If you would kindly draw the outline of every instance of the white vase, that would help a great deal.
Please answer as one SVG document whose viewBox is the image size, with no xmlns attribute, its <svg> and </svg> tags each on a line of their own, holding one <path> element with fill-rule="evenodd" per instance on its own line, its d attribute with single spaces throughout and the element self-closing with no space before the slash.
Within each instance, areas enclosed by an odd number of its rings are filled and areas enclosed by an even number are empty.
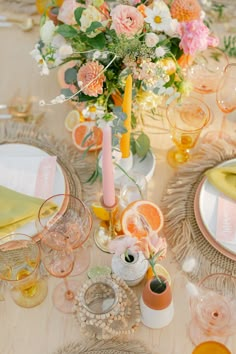
<svg viewBox="0 0 236 354">
<path fill-rule="evenodd" d="M 148 268 L 148 262 L 145 258 L 142 252 L 133 253 L 129 252 L 128 251 L 129 259 L 124 255 L 126 254 L 118 255 L 113 255 L 111 265 L 113 273 L 117 275 L 121 278 L 130 286 L 134 286 L 140 283 L 144 277 Z"/>
</svg>

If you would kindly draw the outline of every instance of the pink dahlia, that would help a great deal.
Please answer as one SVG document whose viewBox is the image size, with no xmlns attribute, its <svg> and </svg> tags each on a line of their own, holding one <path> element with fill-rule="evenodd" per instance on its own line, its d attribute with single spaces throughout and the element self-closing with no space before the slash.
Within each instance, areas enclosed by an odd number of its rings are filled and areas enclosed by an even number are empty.
<svg viewBox="0 0 236 354">
<path fill-rule="evenodd" d="M 95 61 L 96 62 L 88 62 L 81 67 L 78 72 L 77 77 L 78 84 L 80 88 L 81 88 L 83 93 L 89 96 L 97 97 L 98 95 L 103 93 L 103 83 L 105 80 L 105 74 L 101 73 L 104 68 L 104 66 Z"/>
<path fill-rule="evenodd" d="M 202 21 L 203 20 L 192 20 L 194 21 L 185 22 L 181 22 L 179 28 L 181 39 L 180 44 L 180 48 L 183 49 L 183 50 L 185 54 L 189 54 L 193 56 L 198 51 L 202 51 L 206 50 L 208 46 L 214 46 L 218 44 L 218 40 L 215 36 L 214 38 L 210 36 L 210 32 L 207 26 L 206 27 Z"/>
</svg>

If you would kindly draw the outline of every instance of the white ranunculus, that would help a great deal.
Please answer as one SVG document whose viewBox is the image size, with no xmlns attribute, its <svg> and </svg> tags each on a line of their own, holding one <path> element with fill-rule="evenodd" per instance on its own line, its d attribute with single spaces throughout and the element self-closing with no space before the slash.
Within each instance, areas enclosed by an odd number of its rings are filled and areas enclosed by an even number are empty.
<svg viewBox="0 0 236 354">
<path fill-rule="evenodd" d="M 92 22 L 101 22 L 102 18 L 100 13 L 94 6 L 90 5 L 89 5 L 86 10 L 84 10 L 80 19 L 81 27 L 80 26 L 81 31 L 86 32 L 86 31 L 90 26 Z"/>
<path fill-rule="evenodd" d="M 61 58 L 65 58 L 73 53 L 73 49 L 72 49 L 71 45 L 65 44 L 61 46 L 58 51 Z"/>
<path fill-rule="evenodd" d="M 155 45 L 159 42 L 159 38 L 158 35 L 157 35 L 154 33 L 147 33 L 145 37 L 145 42 L 147 46 L 147 47 L 151 48 L 157 46 Z"/>
<path fill-rule="evenodd" d="M 56 48 L 60 48 L 62 45 L 66 44 L 66 40 L 65 39 L 62 35 L 58 34 L 54 35 L 51 41 L 51 45 Z"/>
<path fill-rule="evenodd" d="M 42 40 L 46 45 L 50 44 L 54 34 L 56 27 L 53 22 L 54 21 L 48 20 L 50 21 L 46 21 L 44 25 L 40 28 L 40 36 Z"/>
</svg>

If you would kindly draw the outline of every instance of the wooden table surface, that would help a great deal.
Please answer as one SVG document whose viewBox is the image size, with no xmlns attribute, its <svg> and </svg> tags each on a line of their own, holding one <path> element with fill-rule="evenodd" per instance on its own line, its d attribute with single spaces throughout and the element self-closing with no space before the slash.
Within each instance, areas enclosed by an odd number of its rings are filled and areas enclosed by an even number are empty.
<svg viewBox="0 0 236 354">
<path fill-rule="evenodd" d="M 73 316 L 60 313 L 54 306 L 52 302 L 52 292 L 59 279 L 48 278 L 49 291 L 48 296 L 40 306 L 30 309 L 19 308 L 7 294 L 5 301 L 0 302 L 0 321 L 1 325 L 0 336 L 0 354 L 52 354 L 59 347 L 73 341 L 84 340 L 76 323 Z M 29 54 L 37 40 L 39 36 L 37 26 L 32 32 L 22 32 L 18 27 L 14 26 L 10 28 L 0 28 L 0 41 L 1 45 L 0 58 L 0 104 L 8 103 L 19 88 L 23 94 L 29 93 L 37 99 L 44 99 L 49 100 L 58 95 L 59 89 L 56 77 L 56 70 L 47 77 L 40 77 L 36 63 Z M 187 280 L 181 273 L 179 267 L 175 262 L 169 248 L 167 257 L 162 263 L 169 271 L 174 282 L 173 290 L 175 313 L 172 323 L 166 328 L 159 330 L 152 330 L 141 325 L 130 339 L 142 340 L 153 353 L 166 354 L 192 354 L 193 346 L 187 333 L 190 315 L 188 302 L 186 296 L 185 285 Z M 158 204 L 168 180 L 174 173 L 166 161 L 166 151 L 173 144 L 168 134 L 151 136 L 153 151 L 156 157 L 156 167 L 154 175 L 148 186 L 148 198 Z M 70 134 L 64 129 L 64 118 L 71 107 L 68 103 L 62 105 L 52 106 L 46 109 L 43 125 L 46 131 L 60 139 L 65 139 L 71 143 Z M 94 245 L 92 249 L 92 258 L 91 265 L 110 265 L 111 255 L 103 253 Z M 214 120 L 207 130 L 219 129 L 222 115 L 216 106 L 214 95 L 209 95 L 206 99 L 214 113 Z M 228 341 L 228 346 L 234 354 L 236 353 L 236 336 Z M 143 284 L 134 289 L 139 297 Z M 78 276 L 78 280 L 86 279 L 86 274 Z"/>
</svg>

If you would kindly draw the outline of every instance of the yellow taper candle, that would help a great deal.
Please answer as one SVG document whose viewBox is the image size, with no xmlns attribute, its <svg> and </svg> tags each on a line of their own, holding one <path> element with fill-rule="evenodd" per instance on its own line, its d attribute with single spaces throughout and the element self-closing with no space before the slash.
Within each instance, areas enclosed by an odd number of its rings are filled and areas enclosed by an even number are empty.
<svg viewBox="0 0 236 354">
<path fill-rule="evenodd" d="M 120 150 L 122 154 L 122 158 L 128 158 L 130 154 L 130 141 L 131 121 L 131 116 L 132 96 L 132 77 L 130 74 L 127 78 L 126 83 L 122 108 L 123 112 L 126 113 L 127 117 L 125 121 L 124 120 L 124 125 L 127 130 L 127 132 L 122 135 L 120 143 Z"/>
</svg>

